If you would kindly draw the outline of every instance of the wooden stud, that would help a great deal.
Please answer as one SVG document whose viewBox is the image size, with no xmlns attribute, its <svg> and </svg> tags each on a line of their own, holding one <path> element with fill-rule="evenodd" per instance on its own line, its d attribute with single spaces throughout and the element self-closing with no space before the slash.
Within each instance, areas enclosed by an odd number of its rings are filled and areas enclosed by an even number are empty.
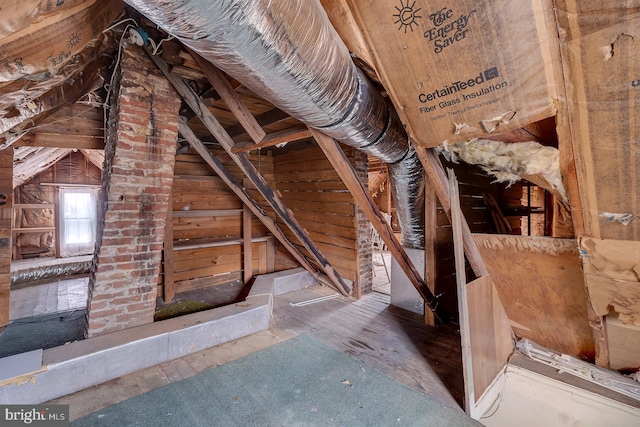
<svg viewBox="0 0 640 427">
<path fill-rule="evenodd" d="M 471 346 L 469 316 L 467 297 L 464 249 L 462 231 L 463 233 L 462 224 L 465 222 L 463 218 L 459 202 L 458 182 L 452 170 L 449 170 L 449 180 L 448 180 L 451 222 L 453 235 L 456 276 L 457 293 L 462 354 L 464 386 L 464 405 L 465 411 L 469 416 L 475 404 L 473 381 L 472 350 Z"/>
<path fill-rule="evenodd" d="M 171 302 L 175 296 L 176 288 L 174 277 L 174 251 L 173 242 L 174 238 L 173 233 L 173 213 L 172 206 L 173 194 L 171 194 L 167 211 L 167 217 L 165 229 L 164 244 L 164 289 L 163 294 L 165 302 Z"/>
<path fill-rule="evenodd" d="M 12 179 L 13 181 L 13 148 L 0 150 L 0 328 L 9 324 L 10 306 L 11 268 L 12 246 L 13 190 Z"/>
<path fill-rule="evenodd" d="M 251 162 L 245 153 L 231 153 L 234 142 L 218 121 L 188 85 L 171 73 L 166 63 L 157 56 L 152 55 L 149 50 L 145 49 L 153 61 L 201 121 L 216 139 L 234 162 L 259 191 L 275 212 L 282 220 L 322 268 L 336 288 L 344 295 L 349 295 L 351 290 L 328 260 L 322 253 L 311 239 L 307 232 L 300 224 L 291 212 Z M 203 144 L 202 147 L 206 152 L 205 156 L 210 155 Z"/>
<path fill-rule="evenodd" d="M 434 299 L 434 295 L 423 280 L 408 256 L 396 238 L 391 228 L 356 174 L 341 148 L 335 140 L 319 131 L 310 128 L 312 135 L 325 154 L 344 183 L 362 209 L 365 215 L 377 231 L 389 250 L 413 285 L 418 291 L 428 308 L 433 311 L 430 304 Z"/>
<path fill-rule="evenodd" d="M 431 291 L 435 296 L 436 274 L 436 242 L 437 220 L 437 204 L 435 192 L 432 185 L 425 175 L 425 255 L 425 282 Z M 435 326 L 435 320 L 431 310 L 425 309 L 425 323 L 431 326 Z"/>
<path fill-rule="evenodd" d="M 267 273 L 275 272 L 275 266 L 276 252 L 275 241 L 272 236 L 267 240 L 267 244 L 266 263 Z"/>
<path fill-rule="evenodd" d="M 252 237 L 251 226 L 251 212 L 246 204 L 243 205 L 242 224 L 243 248 L 243 280 L 245 285 L 249 283 L 253 276 L 251 241 Z"/>
</svg>

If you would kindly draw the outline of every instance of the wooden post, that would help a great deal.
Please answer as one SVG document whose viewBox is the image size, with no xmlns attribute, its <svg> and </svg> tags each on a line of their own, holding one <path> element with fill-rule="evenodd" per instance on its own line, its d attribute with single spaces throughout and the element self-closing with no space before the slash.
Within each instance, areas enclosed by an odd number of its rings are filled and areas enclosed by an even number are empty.
<svg viewBox="0 0 640 427">
<path fill-rule="evenodd" d="M 379 210 L 377 206 L 359 179 L 338 143 L 330 137 L 317 130 L 309 128 L 315 139 L 331 163 L 343 182 L 362 209 L 365 215 L 377 231 L 387 246 L 390 252 L 416 289 L 417 289 L 424 301 L 426 306 L 431 310 L 431 302 L 435 297 L 421 277 L 402 246 L 396 238 L 391 228 Z"/>
<path fill-rule="evenodd" d="M 252 241 L 251 218 L 251 212 L 247 205 L 243 205 L 242 222 L 243 248 L 243 280 L 246 286 L 252 278 L 253 272 L 252 259 Z"/>
<path fill-rule="evenodd" d="M 452 170 L 449 170 L 449 178 L 448 183 L 451 214 L 451 222 L 453 235 L 456 275 L 457 295 L 459 314 L 459 322 L 461 339 L 463 370 L 464 386 L 464 403 L 465 411 L 469 416 L 475 404 L 473 381 L 472 353 L 470 334 L 469 314 L 467 301 L 466 274 L 462 228 L 464 221 L 460 207 L 459 199 L 458 184 L 456 177 Z"/>
<path fill-rule="evenodd" d="M 416 146 L 416 150 L 427 176 L 432 184 L 439 201 L 445 212 L 451 222 L 451 203 L 449 193 L 449 184 L 444 170 L 436 154 L 432 149 Z M 489 274 L 483 261 L 473 238 L 467 222 L 463 216 L 461 227 L 465 254 L 476 276 L 480 277 Z"/>
<path fill-rule="evenodd" d="M 171 194 L 169 201 L 169 205 L 167 211 L 167 220 L 165 228 L 164 247 L 164 279 L 163 294 L 165 302 L 171 302 L 175 296 L 174 266 L 173 229 L 173 198 Z"/>
<path fill-rule="evenodd" d="M 322 268 L 336 288 L 345 296 L 350 294 L 351 290 L 328 260 L 313 242 L 308 233 L 300 224 L 289 209 L 285 205 L 282 200 L 271 187 L 250 161 L 246 153 L 233 153 L 232 149 L 235 143 L 202 101 L 182 80 L 170 72 L 168 65 L 157 56 L 152 55 L 147 48 L 147 53 L 180 95 L 187 103 L 196 115 L 220 144 L 234 162 L 262 195 L 282 220 Z"/>
<path fill-rule="evenodd" d="M 10 312 L 11 261 L 12 251 L 12 229 L 13 207 L 13 148 L 6 148 L 0 152 L 0 328 L 8 325 Z"/>
<path fill-rule="evenodd" d="M 429 179 L 425 175 L 425 237 L 424 241 L 425 249 L 425 282 L 431 291 L 435 296 L 436 278 L 436 242 L 437 220 L 437 205 L 435 192 L 432 184 Z M 425 309 L 425 323 L 431 326 L 435 326 L 435 320 L 431 310 Z"/>
</svg>

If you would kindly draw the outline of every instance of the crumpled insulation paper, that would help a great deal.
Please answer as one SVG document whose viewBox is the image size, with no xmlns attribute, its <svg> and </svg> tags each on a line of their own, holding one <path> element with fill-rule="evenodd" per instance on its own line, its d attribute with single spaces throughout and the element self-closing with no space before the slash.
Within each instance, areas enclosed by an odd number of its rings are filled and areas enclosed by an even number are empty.
<svg viewBox="0 0 640 427">
<path fill-rule="evenodd" d="M 568 203 L 567 193 L 562 180 L 559 165 L 559 152 L 557 148 L 542 145 L 533 141 L 513 143 L 507 143 L 500 141 L 477 139 L 473 139 L 468 141 L 451 144 L 444 144 L 437 149 L 448 160 L 456 163 L 460 160 L 470 164 L 476 165 L 492 176 L 496 178 L 495 182 L 505 182 L 512 184 L 522 179 L 527 175 L 540 175 L 561 195 L 564 203 Z"/>
</svg>

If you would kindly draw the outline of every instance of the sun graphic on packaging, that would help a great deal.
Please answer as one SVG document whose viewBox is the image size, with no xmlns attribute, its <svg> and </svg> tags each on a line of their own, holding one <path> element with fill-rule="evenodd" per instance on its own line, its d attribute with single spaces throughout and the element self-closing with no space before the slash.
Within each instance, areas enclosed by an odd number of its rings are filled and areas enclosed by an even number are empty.
<svg viewBox="0 0 640 427">
<path fill-rule="evenodd" d="M 407 0 L 405 5 L 404 0 L 400 0 L 400 7 L 396 6 L 395 5 L 395 9 L 399 12 L 392 16 L 397 20 L 393 23 L 399 24 L 398 30 L 400 31 L 404 29 L 404 33 L 407 33 L 407 27 L 412 33 L 414 24 L 417 28 L 419 25 L 416 19 L 423 17 L 417 14 L 421 9 L 421 8 L 414 9 L 416 1 L 414 1 L 410 6 L 409 1 L 411 0 Z"/>
</svg>

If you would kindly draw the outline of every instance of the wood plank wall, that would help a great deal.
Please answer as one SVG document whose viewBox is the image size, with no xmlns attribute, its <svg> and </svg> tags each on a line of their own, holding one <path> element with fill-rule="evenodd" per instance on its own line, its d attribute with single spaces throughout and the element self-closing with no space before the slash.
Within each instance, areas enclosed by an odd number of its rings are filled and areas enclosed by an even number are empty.
<svg viewBox="0 0 640 427">
<path fill-rule="evenodd" d="M 101 170 L 90 162 L 81 152 L 71 152 L 70 154 L 15 189 L 16 204 L 55 204 L 54 208 L 34 208 L 16 209 L 13 226 L 19 228 L 58 227 L 54 219 L 54 210 L 58 209 L 57 186 L 41 185 L 43 183 L 67 184 L 97 186 L 101 186 Z M 15 233 L 13 241 L 13 259 L 19 259 L 35 257 L 55 257 L 55 231 L 41 233 Z"/>
<path fill-rule="evenodd" d="M 308 232 L 319 248 L 342 277 L 357 282 L 357 246 L 354 199 L 318 146 L 314 146 L 280 155 L 274 156 L 274 163 L 278 189 L 282 195 L 284 202 L 293 212 L 296 218 Z M 278 264 L 284 266 L 290 262 L 286 254 L 278 251 Z M 306 256 L 306 251 L 287 229 L 287 234 Z M 343 147 L 348 158 L 352 161 L 354 150 L 349 147 Z"/>
<path fill-rule="evenodd" d="M 176 156 L 172 197 L 173 211 L 173 276 L 175 292 L 180 292 L 242 280 L 243 267 L 242 202 L 206 164 L 197 153 L 190 151 Z M 252 216 L 252 270 L 255 275 L 274 271 L 275 250 L 274 239 L 258 219 Z M 264 175 L 267 180 L 273 182 L 273 162 L 271 157 L 252 155 L 251 160 Z M 225 154 L 214 152 L 231 172 L 241 181 L 240 171 Z M 161 282 L 159 292 L 163 291 Z"/>
<path fill-rule="evenodd" d="M 9 148 L 4 150 L 0 151 L 0 330 L 9 323 L 10 303 L 10 293 L 11 275 L 10 271 L 11 259 L 11 243 L 12 239 L 11 222 L 13 199 L 13 187 L 12 183 L 13 175 L 13 149 Z"/>
</svg>

